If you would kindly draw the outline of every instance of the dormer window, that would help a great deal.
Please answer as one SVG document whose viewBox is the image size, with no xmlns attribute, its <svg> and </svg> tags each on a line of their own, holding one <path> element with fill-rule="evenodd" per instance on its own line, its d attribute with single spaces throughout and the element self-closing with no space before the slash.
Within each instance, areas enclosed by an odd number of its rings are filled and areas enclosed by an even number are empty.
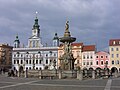
<svg viewBox="0 0 120 90">
<path fill-rule="evenodd" d="M 115 41 L 113 41 L 113 44 L 115 44 Z"/>
</svg>

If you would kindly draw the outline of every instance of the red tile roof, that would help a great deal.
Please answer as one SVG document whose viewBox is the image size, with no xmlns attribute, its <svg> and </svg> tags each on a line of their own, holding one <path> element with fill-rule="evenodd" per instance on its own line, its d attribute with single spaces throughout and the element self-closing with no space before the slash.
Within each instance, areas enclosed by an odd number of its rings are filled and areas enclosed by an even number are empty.
<svg viewBox="0 0 120 90">
<path fill-rule="evenodd" d="M 95 45 L 87 45 L 83 46 L 83 52 L 86 51 L 95 51 Z"/>
<path fill-rule="evenodd" d="M 83 43 L 72 43 L 72 46 L 83 46 Z"/>
<path fill-rule="evenodd" d="M 111 39 L 109 42 L 109 46 L 120 46 L 120 39 Z"/>
</svg>

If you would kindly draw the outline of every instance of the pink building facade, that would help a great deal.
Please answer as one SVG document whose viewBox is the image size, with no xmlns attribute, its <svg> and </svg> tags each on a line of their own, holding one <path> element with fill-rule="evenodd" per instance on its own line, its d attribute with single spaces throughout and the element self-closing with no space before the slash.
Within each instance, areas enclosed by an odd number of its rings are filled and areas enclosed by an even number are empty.
<svg viewBox="0 0 120 90">
<path fill-rule="evenodd" d="M 96 53 L 95 56 L 95 68 L 99 68 L 104 69 L 106 67 L 110 69 L 110 62 L 109 53 L 102 51 L 100 51 Z"/>
</svg>

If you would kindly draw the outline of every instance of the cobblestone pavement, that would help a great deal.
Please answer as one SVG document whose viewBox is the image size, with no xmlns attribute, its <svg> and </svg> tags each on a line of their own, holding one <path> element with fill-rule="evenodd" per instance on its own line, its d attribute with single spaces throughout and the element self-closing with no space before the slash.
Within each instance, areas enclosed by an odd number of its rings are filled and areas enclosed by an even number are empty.
<svg viewBox="0 0 120 90">
<path fill-rule="evenodd" d="M 74 79 L 68 79 L 64 80 L 66 79 L 59 80 L 55 79 L 56 80 L 52 79 L 54 80 L 45 79 L 41 80 L 36 78 L 24 78 L 12 77 L 8 77 L 4 75 L 0 75 L 0 90 L 120 90 L 120 78 L 104 79 L 89 80 L 85 80 L 81 81 Z"/>
</svg>

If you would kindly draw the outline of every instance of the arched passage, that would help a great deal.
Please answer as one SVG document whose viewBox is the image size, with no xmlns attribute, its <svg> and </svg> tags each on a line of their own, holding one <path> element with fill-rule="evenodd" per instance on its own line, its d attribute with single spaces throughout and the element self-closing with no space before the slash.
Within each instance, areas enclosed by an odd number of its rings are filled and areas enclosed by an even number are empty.
<svg viewBox="0 0 120 90">
<path fill-rule="evenodd" d="M 118 72 L 117 68 L 116 67 L 112 67 L 111 70 L 112 73 L 115 73 L 117 71 Z"/>
<path fill-rule="evenodd" d="M 23 66 L 21 66 L 20 65 L 19 70 L 20 73 L 24 71 L 23 68 Z"/>
</svg>

